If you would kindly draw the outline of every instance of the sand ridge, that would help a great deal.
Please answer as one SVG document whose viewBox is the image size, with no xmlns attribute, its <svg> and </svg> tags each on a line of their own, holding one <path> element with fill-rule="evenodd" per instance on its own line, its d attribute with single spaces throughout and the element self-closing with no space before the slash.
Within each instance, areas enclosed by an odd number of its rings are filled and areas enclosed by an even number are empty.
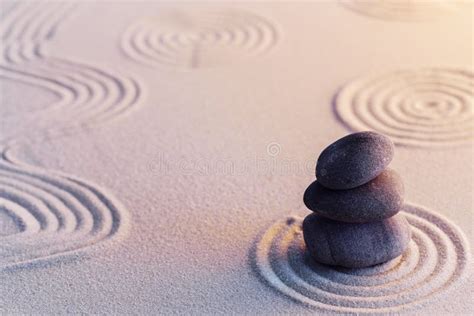
<svg viewBox="0 0 474 316">
<path fill-rule="evenodd" d="M 404 21 L 409 21 L 413 22 L 418 21 L 424 21 L 442 18 L 448 14 L 452 14 L 462 9 L 462 3 L 455 1 L 432 1 L 428 2 L 404 0 L 386 1 L 348 0 L 340 0 L 340 3 L 347 8 L 357 13 L 367 16 L 385 20 Z"/>
<path fill-rule="evenodd" d="M 41 43 L 39 56 L 11 40 L 10 50 L 31 57 L 14 57 L 1 65 L 27 72 L 30 65 L 35 75 L 7 72 L 15 79 L 2 79 L 11 96 L 5 98 L 15 134 L 8 143 L 19 144 L 3 154 L 1 179 L 4 190 L 0 218 L 8 229 L 2 234 L 14 239 L 27 228 L 45 241 L 38 259 L 23 257 L 24 264 L 4 258 L 0 284 L 0 312 L 10 314 L 67 314 L 71 313 L 114 314 L 315 314 L 314 304 L 320 304 L 319 314 L 338 313 L 333 305 L 342 301 L 343 314 L 351 313 L 345 305 L 375 313 L 389 309 L 400 315 L 414 306 L 413 314 L 469 314 L 472 309 L 469 299 L 473 284 L 467 281 L 453 291 L 467 273 L 455 263 L 448 269 L 439 255 L 446 252 L 449 263 L 459 253 L 445 233 L 434 231 L 431 218 L 417 234 L 406 256 L 368 270 L 329 270 L 308 264 L 297 252 L 299 244 L 289 237 L 291 261 L 283 256 L 281 268 L 272 268 L 268 275 L 310 302 L 305 305 L 264 282 L 250 268 L 249 250 L 258 234 L 269 223 L 293 213 L 303 216 L 307 212 L 300 198 L 309 179 L 314 176 L 314 157 L 328 142 L 349 132 L 335 117 L 330 101 L 338 85 L 372 69 L 398 69 L 437 65 L 470 68 L 468 35 L 472 33 L 468 19 L 437 19 L 436 23 L 403 23 L 367 18 L 329 1 L 299 3 L 234 3 L 228 6 L 230 11 L 251 12 L 278 26 L 277 45 L 254 55 L 233 45 L 211 45 L 212 36 L 202 38 L 187 27 L 176 41 L 185 47 L 202 41 L 197 59 L 189 58 L 187 47 L 168 54 L 170 63 L 129 58 L 120 49 L 122 34 L 133 23 L 170 12 L 170 7 L 192 15 L 193 5 L 151 2 L 91 2 L 75 5 Z M 445 150 L 430 150 L 399 146 L 394 165 L 407 180 L 408 200 L 417 201 L 453 220 L 472 240 L 471 168 L 469 146 L 459 146 Z M 0 12 L 1 20 L 25 5 L 46 22 L 55 2 L 40 8 L 35 1 Z M 406 282 L 408 289 L 421 285 L 405 297 L 394 299 L 394 287 Z M 135 91 L 124 83 L 127 78 L 137 83 L 138 101 L 120 103 Z M 101 98 L 94 97 L 105 80 L 99 73 L 108 74 L 112 80 Z M 82 178 L 24 165 L 22 161 L 56 170 L 66 170 Z M 324 290 L 315 294 L 305 284 L 289 282 L 296 277 Z M 221 162 L 232 164 L 237 171 L 221 171 L 214 167 Z M 113 98 L 122 111 L 102 112 Z M 150 84 L 145 106 L 139 106 L 145 89 L 139 82 Z M 134 217 L 130 222 L 126 211 L 113 196 L 118 196 Z M 55 241 L 65 239 L 69 249 L 60 249 Z M 429 300 L 422 296 L 431 292 L 430 286 L 438 290 Z M 295 173 L 285 166 L 293 162 L 299 166 Z M 275 246 L 271 256 L 286 253 Z M 161 30 L 161 22 L 155 19 L 152 28 Z M 20 33 L 28 23 L 24 21 L 15 32 Z M 437 281 L 427 281 L 430 270 Z M 76 111 L 81 124 L 73 122 Z M 179 169 L 180 162 L 186 163 L 185 170 Z M 433 241 L 439 235 L 439 248 Z M 46 135 L 31 135 L 34 130 Z M 261 158 L 266 165 L 255 163 Z"/>
<path fill-rule="evenodd" d="M 275 45 L 278 39 L 278 32 L 275 25 L 264 18 L 245 11 L 235 10 L 206 10 L 200 9 L 195 11 L 174 11 L 163 13 L 155 17 L 142 18 L 129 26 L 122 36 L 121 45 L 124 52 L 131 58 L 141 63 L 153 66 L 168 66 L 183 69 L 188 69 L 210 67 L 222 65 L 238 60 L 265 53 Z"/>
<path fill-rule="evenodd" d="M 27 264 L 33 264 L 67 254 L 78 254 L 78 250 L 87 248 L 101 242 L 125 235 L 129 227 L 128 212 L 113 196 L 104 189 L 76 177 L 49 170 L 42 170 L 14 160 L 7 153 L 13 144 L 22 144 L 29 136 L 36 142 L 46 138 L 56 137 L 78 132 L 83 128 L 119 117 L 137 105 L 141 96 L 141 88 L 135 80 L 118 76 L 100 67 L 48 55 L 43 45 L 53 37 L 59 25 L 76 6 L 70 2 L 44 4 L 31 2 L 16 4 L 2 21 L 2 53 L 0 57 L 0 77 L 47 89 L 58 97 L 58 101 L 34 113 L 38 126 L 33 128 L 27 124 L 18 127 L 17 133 L 0 140 L 0 207 L 16 226 L 16 233 L 1 236 L 0 259 L 0 270 L 10 269 Z"/>
<path fill-rule="evenodd" d="M 466 277 L 468 264 L 471 256 L 468 243 L 462 232 L 447 219 L 423 207 L 407 203 L 402 211 L 412 227 L 413 237 L 407 252 L 400 257 L 384 264 L 369 268 L 355 269 L 335 268 L 316 263 L 306 253 L 301 229 L 302 219 L 293 217 L 279 221 L 269 228 L 257 242 L 255 251 L 251 253 L 258 272 L 268 284 L 289 297 L 308 306 L 327 311 L 355 313 L 396 313 L 412 308 L 418 307 L 441 294 Z"/>
<path fill-rule="evenodd" d="M 334 104 L 337 115 L 351 130 L 373 130 L 383 133 L 391 138 L 396 144 L 420 147 L 441 147 L 465 145 L 472 143 L 474 136 L 474 74 L 470 70 L 442 68 L 426 68 L 422 69 L 402 70 L 379 74 L 370 74 L 359 78 L 349 83 L 337 94 Z"/>
<path fill-rule="evenodd" d="M 1 26 L 3 43 L 0 64 L 0 77 L 44 88 L 55 94 L 59 100 L 41 111 L 35 113 L 35 120 L 40 124 L 34 134 L 39 134 L 38 129 L 48 137 L 77 132 L 83 128 L 99 124 L 119 117 L 133 109 L 140 101 L 143 89 L 137 80 L 115 74 L 110 70 L 88 64 L 50 55 L 46 51 L 45 44 L 52 39 L 59 25 L 75 7 L 74 3 L 68 2 L 60 2 L 45 5 L 41 3 L 18 4 L 2 21 Z M 10 140 L 25 136 L 26 130 L 19 128 L 19 132 L 15 136 L 10 136 Z"/>
<path fill-rule="evenodd" d="M 73 253 L 102 241 L 124 236 L 129 228 L 129 215 L 125 208 L 110 194 L 106 190 L 79 178 L 52 171 L 45 171 L 9 160 L 5 155 L 0 162 L 0 205 L 14 220 L 18 225 L 19 232 L 11 235 L 1 236 L 0 259 L 0 270 L 9 269 L 50 259 L 63 254 Z"/>
</svg>

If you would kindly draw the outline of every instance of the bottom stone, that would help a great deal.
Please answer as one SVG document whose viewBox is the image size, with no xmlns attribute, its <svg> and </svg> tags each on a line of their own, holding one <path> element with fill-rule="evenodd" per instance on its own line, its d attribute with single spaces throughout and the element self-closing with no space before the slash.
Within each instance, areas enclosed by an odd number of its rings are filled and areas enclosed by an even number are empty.
<svg viewBox="0 0 474 316">
<path fill-rule="evenodd" d="M 336 221 L 319 216 L 313 213 L 307 216 L 303 222 L 303 229 L 304 239 L 308 250 L 312 257 L 317 261 L 324 264 L 352 268 L 359 268 L 366 267 L 382 263 L 395 258 L 400 255 L 407 249 L 411 236 L 410 226 L 402 214 L 398 214 L 385 220 L 375 222 L 363 223 L 349 223 Z"/>
</svg>

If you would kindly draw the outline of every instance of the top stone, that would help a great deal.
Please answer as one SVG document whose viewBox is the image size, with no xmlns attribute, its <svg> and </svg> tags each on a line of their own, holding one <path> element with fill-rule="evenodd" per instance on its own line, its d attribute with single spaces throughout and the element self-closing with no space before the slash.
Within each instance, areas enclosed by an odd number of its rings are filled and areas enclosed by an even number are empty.
<svg viewBox="0 0 474 316">
<path fill-rule="evenodd" d="M 329 189 L 340 190 L 351 189 L 357 187 L 366 183 L 377 177 L 387 166 L 393 158 L 394 152 L 394 146 L 392 142 L 388 137 L 378 133 L 368 131 L 351 134 L 340 139 L 328 146 L 319 156 L 316 167 L 316 176 L 319 183 Z"/>
</svg>

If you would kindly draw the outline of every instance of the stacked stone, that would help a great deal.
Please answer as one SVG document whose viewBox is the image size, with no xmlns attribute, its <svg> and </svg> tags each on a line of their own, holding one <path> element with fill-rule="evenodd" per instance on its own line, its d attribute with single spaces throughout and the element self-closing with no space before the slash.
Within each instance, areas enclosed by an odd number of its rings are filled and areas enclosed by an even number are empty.
<svg viewBox="0 0 474 316">
<path fill-rule="evenodd" d="M 350 268 L 362 268 L 382 263 L 398 257 L 407 249 L 411 236 L 409 224 L 402 214 L 398 214 L 403 204 L 404 187 L 400 176 L 394 171 L 386 168 L 393 158 L 394 146 L 389 137 L 373 132 L 362 132 L 349 135 L 338 140 L 326 148 L 318 158 L 316 169 L 316 180 L 305 190 L 304 203 L 313 213 L 306 217 L 303 223 L 303 232 L 308 251 L 316 261 L 325 264 Z"/>
</svg>

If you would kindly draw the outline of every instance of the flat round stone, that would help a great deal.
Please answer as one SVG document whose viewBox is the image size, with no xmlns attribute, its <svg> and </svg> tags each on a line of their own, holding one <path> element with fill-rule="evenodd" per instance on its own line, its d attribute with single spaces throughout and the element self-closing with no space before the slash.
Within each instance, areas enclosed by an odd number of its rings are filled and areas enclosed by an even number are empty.
<svg viewBox="0 0 474 316">
<path fill-rule="evenodd" d="M 328 189 L 323 186 L 317 181 L 313 182 L 305 191 L 303 200 L 306 206 L 317 214 L 321 216 L 340 221 L 358 223 L 368 222 L 380 220 L 391 217 L 397 213 L 403 204 L 404 188 L 403 182 L 400 176 L 393 170 L 387 169 L 374 179 L 365 184 L 349 190 L 334 190 Z"/>
<path fill-rule="evenodd" d="M 303 223 L 303 229 L 304 239 L 308 250 L 311 256 L 318 262 L 329 265 L 351 268 L 362 268 L 386 262 L 399 256 L 407 249 L 411 236 L 410 226 L 402 214 L 398 214 L 392 217 L 378 222 L 362 223 L 348 223 L 336 221 L 319 216 L 313 213 L 306 217 Z"/>
<path fill-rule="evenodd" d="M 381 134 L 369 131 L 350 134 L 336 141 L 323 150 L 318 159 L 316 167 L 316 177 L 320 184 L 329 189 L 342 190 L 354 188 L 368 182 L 378 176 L 387 166 L 392 160 L 394 153 L 394 146 L 391 140 L 387 137 Z"/>
</svg>

